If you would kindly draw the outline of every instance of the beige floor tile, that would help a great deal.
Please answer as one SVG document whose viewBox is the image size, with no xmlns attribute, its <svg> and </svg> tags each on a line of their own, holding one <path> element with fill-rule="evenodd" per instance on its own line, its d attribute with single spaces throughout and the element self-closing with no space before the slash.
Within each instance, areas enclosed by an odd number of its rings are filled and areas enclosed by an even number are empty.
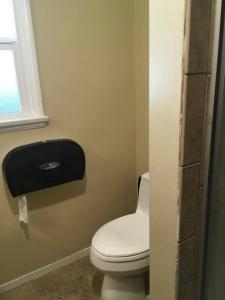
<svg viewBox="0 0 225 300">
<path fill-rule="evenodd" d="M 39 300 L 40 298 L 40 296 L 38 292 L 34 289 L 30 283 L 28 283 L 21 286 L 10 291 L 0 295 L 0 300 Z"/>
<path fill-rule="evenodd" d="M 85 283 L 82 277 L 79 278 L 73 281 L 55 289 L 50 291 L 49 293 L 43 296 L 42 296 L 40 300 L 97 300 L 97 298 L 93 295 L 88 287 Z"/>
<path fill-rule="evenodd" d="M 95 270 L 95 267 L 91 264 L 89 256 L 85 257 L 79 260 L 74 263 L 75 268 L 77 268 L 78 272 L 83 275 L 87 273 L 91 272 Z"/>
<path fill-rule="evenodd" d="M 80 277 L 80 272 L 79 274 L 78 270 L 74 264 L 68 264 L 70 265 L 61 268 L 55 271 L 49 273 L 31 282 L 32 285 L 42 296 L 58 286 L 60 286 L 66 283 L 68 283 Z"/>
<path fill-rule="evenodd" d="M 93 271 L 89 273 L 85 274 L 84 279 L 85 282 L 89 289 L 93 294 L 93 296 L 99 298 L 100 300 L 101 291 L 103 280 L 103 274 L 96 270 Z"/>
</svg>

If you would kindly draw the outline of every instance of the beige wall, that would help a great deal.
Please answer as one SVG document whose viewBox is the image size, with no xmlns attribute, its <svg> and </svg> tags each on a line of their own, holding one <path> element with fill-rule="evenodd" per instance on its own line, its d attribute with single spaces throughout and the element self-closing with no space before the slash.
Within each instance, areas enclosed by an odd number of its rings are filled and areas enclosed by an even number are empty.
<svg viewBox="0 0 225 300">
<path fill-rule="evenodd" d="M 50 116 L 50 124 L 45 128 L 41 129 L 1 134 L 0 139 L 1 146 L 0 155 L 1 160 L 8 151 L 16 146 L 40 140 L 58 138 L 71 138 L 80 143 L 85 150 L 87 162 L 86 179 L 82 182 L 76 182 L 34 193 L 28 196 L 29 225 L 26 233 L 19 227 L 17 202 L 8 195 L 1 176 L 0 181 L 0 197 L 1 201 L 0 214 L 1 225 L 0 230 L 0 284 L 89 246 L 93 233 L 105 222 L 133 210 L 136 196 L 135 179 L 136 172 L 135 109 L 134 62 L 134 10 L 133 1 L 127 0 L 106 1 L 102 0 L 64 0 L 31 0 L 32 11 L 45 113 Z"/>
<path fill-rule="evenodd" d="M 158 0 L 157 1 L 151 0 L 150 3 L 150 200 L 150 218 L 151 222 L 150 239 L 150 263 L 151 269 L 150 282 L 151 300 L 175 300 L 177 247 L 176 242 L 177 230 L 177 209 L 179 186 L 179 138 L 182 72 L 183 37 L 184 27 L 184 11 L 185 1 L 177 0 L 170 1 Z"/>
<path fill-rule="evenodd" d="M 149 122 L 148 118 L 149 114 L 148 77 L 149 59 L 149 51 L 148 47 L 149 41 L 149 0 L 135 0 L 135 73 L 136 107 L 136 134 L 137 168 L 137 176 L 139 176 L 143 173 L 149 170 Z"/>
</svg>

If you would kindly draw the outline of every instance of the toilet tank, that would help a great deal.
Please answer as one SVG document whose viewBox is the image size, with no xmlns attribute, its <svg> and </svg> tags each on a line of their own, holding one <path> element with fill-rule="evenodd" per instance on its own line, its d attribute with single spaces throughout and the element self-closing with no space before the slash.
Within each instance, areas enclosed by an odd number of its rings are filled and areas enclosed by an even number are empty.
<svg viewBox="0 0 225 300">
<path fill-rule="evenodd" d="M 135 212 L 143 213 L 149 215 L 149 172 L 146 173 L 145 173 L 141 176 L 141 180 L 140 184 L 138 200 L 137 207 L 137 211 Z"/>
</svg>

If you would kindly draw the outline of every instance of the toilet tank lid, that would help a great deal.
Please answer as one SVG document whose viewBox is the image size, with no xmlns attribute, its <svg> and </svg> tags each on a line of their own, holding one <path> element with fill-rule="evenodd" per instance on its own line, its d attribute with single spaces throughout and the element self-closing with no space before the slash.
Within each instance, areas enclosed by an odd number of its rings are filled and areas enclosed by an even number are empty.
<svg viewBox="0 0 225 300">
<path fill-rule="evenodd" d="M 149 181 L 149 172 L 144 173 L 142 176 L 141 176 L 143 180 L 148 181 Z"/>
</svg>

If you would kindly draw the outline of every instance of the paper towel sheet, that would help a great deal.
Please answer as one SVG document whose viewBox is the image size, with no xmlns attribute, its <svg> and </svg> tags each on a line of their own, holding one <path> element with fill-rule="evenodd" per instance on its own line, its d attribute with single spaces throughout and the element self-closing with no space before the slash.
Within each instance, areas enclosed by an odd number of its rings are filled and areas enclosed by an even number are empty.
<svg viewBox="0 0 225 300">
<path fill-rule="evenodd" d="M 27 206 L 27 201 L 26 196 L 19 196 L 18 198 L 19 214 L 19 218 L 20 222 L 24 222 L 24 223 L 28 224 Z"/>
</svg>

